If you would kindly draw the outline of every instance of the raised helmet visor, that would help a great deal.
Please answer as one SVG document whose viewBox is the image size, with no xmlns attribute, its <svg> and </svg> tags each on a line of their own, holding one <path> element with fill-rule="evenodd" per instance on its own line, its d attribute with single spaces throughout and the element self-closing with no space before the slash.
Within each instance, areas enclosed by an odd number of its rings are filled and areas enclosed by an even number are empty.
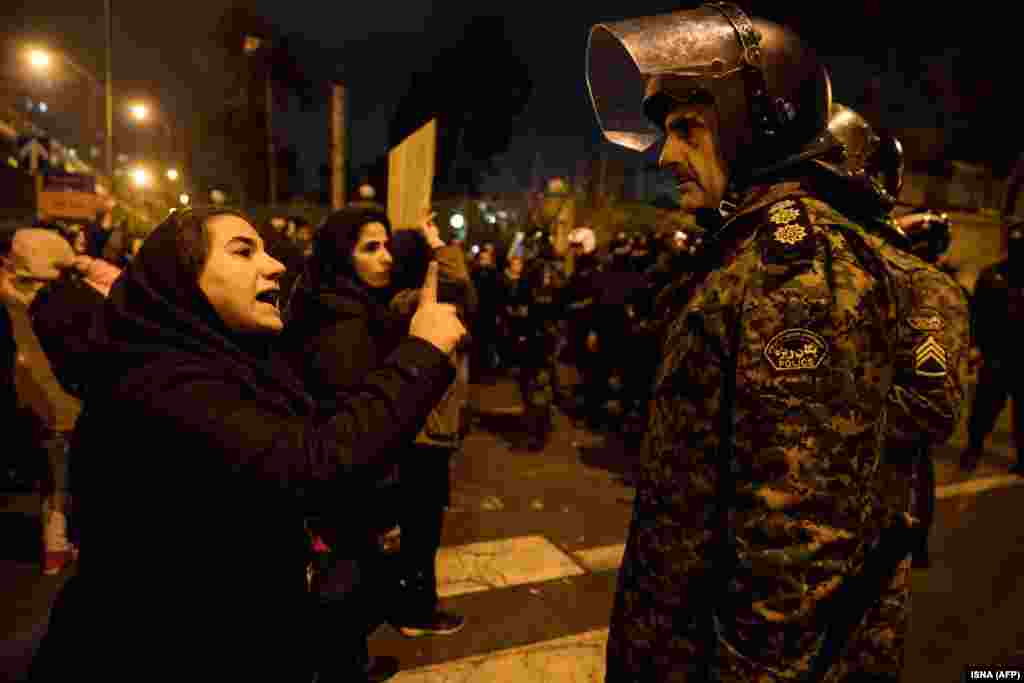
<svg viewBox="0 0 1024 683">
<path fill-rule="evenodd" d="M 743 65 L 743 49 L 733 26 L 719 10 L 706 6 L 697 9 L 596 25 L 590 31 L 587 54 L 587 80 L 592 103 L 603 133 L 610 142 L 637 151 L 646 151 L 662 137 L 662 129 L 648 118 L 643 105 L 655 95 L 664 94 L 679 102 L 689 101 L 695 92 L 711 90 L 710 82 L 737 74 Z"/>
</svg>

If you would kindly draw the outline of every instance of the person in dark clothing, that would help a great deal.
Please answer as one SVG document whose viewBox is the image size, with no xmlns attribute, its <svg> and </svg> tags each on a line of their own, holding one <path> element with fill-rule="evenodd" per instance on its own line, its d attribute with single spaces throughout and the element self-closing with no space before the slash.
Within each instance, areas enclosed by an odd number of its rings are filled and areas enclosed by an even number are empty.
<svg viewBox="0 0 1024 683">
<path fill-rule="evenodd" d="M 597 256 L 596 238 L 591 228 L 581 227 L 569 232 L 568 241 L 572 262 L 572 272 L 568 278 L 564 292 L 564 297 L 568 327 L 567 360 L 577 367 L 582 380 L 577 387 L 576 406 L 582 406 L 586 421 L 594 428 L 600 427 L 600 410 L 606 398 L 606 383 L 599 370 L 598 354 L 600 341 L 598 337 L 596 315 L 598 295 L 598 281 L 602 268 Z"/>
<path fill-rule="evenodd" d="M 135 681 L 157 668 L 162 679 L 311 681 L 310 647 L 312 607 L 305 578 L 309 544 L 303 523 L 308 509 L 350 496 L 363 470 L 384 465 L 416 431 L 454 376 L 446 357 L 465 332 L 451 311 L 434 303 L 434 291 L 428 287 L 406 338 L 360 385 L 335 397 L 328 412 L 321 411 L 274 346 L 283 325 L 276 305 L 283 266 L 266 255 L 262 238 L 243 215 L 232 211 L 198 209 L 176 212 L 154 230 L 111 292 L 90 332 L 98 369 L 87 378 L 85 405 L 71 446 L 82 552 L 78 572 L 62 589 L 30 674 L 30 681 L 62 681 L 80 677 L 108 681 Z M 116 438 L 126 424 L 160 442 L 160 449 L 141 454 L 137 443 Z"/>
<path fill-rule="evenodd" d="M 1019 392 L 1022 374 L 1021 363 L 1013 347 L 1015 336 L 1005 331 L 1019 329 L 1024 317 L 1024 223 L 1017 223 L 1008 227 L 1007 258 L 984 269 L 978 278 L 973 299 L 973 322 L 974 334 L 982 359 L 968 423 L 968 444 L 960 459 L 961 470 L 973 471 L 983 455 L 985 441 L 1009 398 L 1013 399 L 1012 427 L 1017 460 L 1011 469 L 1012 473 L 1024 476 L 1024 457 L 1020 454 L 1024 441 L 1024 401 Z"/>
<path fill-rule="evenodd" d="M 640 396 L 634 381 L 643 374 L 640 367 L 644 360 L 635 353 L 622 353 L 622 349 L 632 348 L 634 327 L 638 322 L 638 309 L 649 285 L 645 277 L 634 270 L 629 239 L 626 234 L 621 233 L 611 242 L 609 263 L 597 278 L 598 297 L 596 301 L 595 322 L 598 338 L 597 367 L 606 391 L 605 418 L 621 426 L 624 418 L 637 410 Z"/>
<path fill-rule="evenodd" d="M 527 449 L 534 452 L 543 450 L 547 443 L 553 426 L 553 408 L 559 393 L 559 387 L 556 362 L 560 333 L 559 326 L 562 314 L 562 305 L 559 273 L 555 260 L 538 255 L 530 264 L 516 290 L 513 306 L 523 314 L 517 319 L 516 336 L 518 362 L 520 367 L 519 388 L 524 407 L 524 420 L 528 434 Z"/>
<path fill-rule="evenodd" d="M 115 227 L 112 210 L 104 209 L 97 213 L 95 220 L 87 225 L 87 235 L 88 255 L 94 258 L 101 258 L 105 252 L 106 246 L 112 235 Z"/>
<path fill-rule="evenodd" d="M 389 249 L 391 230 L 386 214 L 369 207 L 347 207 L 330 215 L 317 233 L 312 252 L 289 305 L 288 324 L 280 345 L 316 402 L 327 411 L 337 395 L 359 385 L 367 374 L 394 350 L 405 335 L 403 322 L 387 310 L 394 290 L 391 284 L 392 259 Z M 393 590 L 390 579 L 393 568 L 386 555 L 398 524 L 398 465 L 392 457 L 384 468 L 369 471 L 363 481 L 365 493 L 354 499 L 331 502 L 327 508 L 313 511 L 312 530 L 329 548 L 328 562 L 316 579 L 314 587 L 321 603 L 322 670 L 334 675 L 355 667 L 352 662 L 336 659 L 333 645 L 340 638 L 352 640 L 352 648 L 364 665 L 370 661 L 365 638 L 383 621 L 389 608 L 380 601 Z M 362 537 L 353 538 L 348 520 L 371 506 L 375 510 Z M 371 661 L 376 671 L 397 671 L 397 661 L 383 658 Z M 412 440 L 413 435 L 395 446 L 400 449 Z M 340 357 L 336 349 L 347 349 Z"/>
<path fill-rule="evenodd" d="M 399 469 L 399 520 L 401 539 L 396 565 L 397 577 L 389 621 L 404 636 L 450 635 L 462 629 L 464 617 L 440 609 L 437 589 L 436 556 L 440 546 L 445 510 L 450 502 L 450 460 L 461 445 L 460 424 L 464 387 L 458 379 L 429 417 L 426 424 L 409 447 L 412 453 L 403 459 Z M 476 300 L 462 250 L 456 245 L 447 245 L 440 239 L 438 229 L 431 216 L 416 230 L 398 230 L 390 243 L 395 262 L 392 282 L 397 291 L 391 302 L 391 310 L 404 317 L 411 314 L 430 261 L 436 260 L 439 272 L 438 300 L 453 304 L 463 317 L 475 311 Z M 453 365 L 458 365 L 461 349 L 452 356 Z"/>
<path fill-rule="evenodd" d="M 483 249 L 479 254 L 473 268 L 471 276 L 479 301 L 479 308 L 471 323 L 474 342 L 472 352 L 472 373 L 475 382 L 491 379 L 500 362 L 497 351 L 500 310 L 502 305 L 501 284 L 501 275 L 497 269 L 494 250 Z"/>
</svg>

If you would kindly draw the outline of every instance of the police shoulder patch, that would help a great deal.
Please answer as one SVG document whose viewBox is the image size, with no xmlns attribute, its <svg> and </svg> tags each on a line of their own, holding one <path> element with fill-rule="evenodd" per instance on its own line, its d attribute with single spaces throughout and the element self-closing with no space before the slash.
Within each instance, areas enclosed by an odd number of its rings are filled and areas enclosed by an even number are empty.
<svg viewBox="0 0 1024 683">
<path fill-rule="evenodd" d="M 764 211 L 768 222 L 762 232 L 763 258 L 766 263 L 783 263 L 789 261 L 813 258 L 816 245 L 813 228 L 805 207 L 799 200 L 789 199 L 769 205 Z"/>
<path fill-rule="evenodd" d="M 925 332 L 933 332 L 941 330 L 945 327 L 945 322 L 941 315 L 935 309 L 927 308 L 921 308 L 916 310 L 906 318 L 907 324 L 914 330 Z"/>
<path fill-rule="evenodd" d="M 821 366 L 828 354 L 828 346 L 824 339 L 819 335 L 809 330 L 801 328 L 791 328 L 778 333 L 769 341 L 764 350 L 764 355 L 774 370 L 783 371 L 813 370 Z"/>
</svg>

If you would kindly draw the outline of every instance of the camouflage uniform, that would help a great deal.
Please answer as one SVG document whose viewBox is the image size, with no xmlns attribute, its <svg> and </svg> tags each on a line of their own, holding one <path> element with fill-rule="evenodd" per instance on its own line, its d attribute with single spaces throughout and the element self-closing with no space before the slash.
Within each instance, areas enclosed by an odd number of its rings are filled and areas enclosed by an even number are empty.
<svg viewBox="0 0 1024 683">
<path fill-rule="evenodd" d="M 530 436 L 529 447 L 537 451 L 545 445 L 552 426 L 552 409 L 555 402 L 558 387 L 556 365 L 556 356 L 559 338 L 560 302 L 559 280 L 555 265 L 551 261 L 535 260 L 520 281 L 522 294 L 520 300 L 524 317 L 516 341 L 520 359 L 519 387 L 524 407 L 524 420 Z"/>
<path fill-rule="evenodd" d="M 900 255 L 884 257 L 884 243 L 809 196 L 799 182 L 751 190 L 734 217 L 705 244 L 705 270 L 682 276 L 661 299 L 669 309 L 633 515 L 610 626 L 607 682 L 797 681 L 810 669 L 831 613 L 816 611 L 864 563 L 868 548 L 906 509 L 890 499 L 878 477 L 888 427 L 910 421 L 942 440 L 952 432 L 961 389 L 959 372 L 937 372 L 962 367 L 962 301 L 934 301 L 941 323 L 899 318 L 898 285 L 889 271 Z M 895 680 L 901 667 L 907 612 L 909 565 L 905 562 L 870 609 L 825 681 Z"/>
<path fill-rule="evenodd" d="M 897 285 L 900 345 L 903 364 L 894 376 L 885 453 L 880 476 L 880 483 L 889 502 L 911 513 L 921 524 L 920 535 L 913 552 L 915 567 L 929 567 L 927 539 L 934 518 L 935 475 L 931 449 L 947 440 L 959 422 L 967 379 L 967 352 L 971 340 L 969 302 L 961 285 L 927 258 L 937 259 L 941 254 L 925 249 L 914 251 L 920 241 L 905 234 L 888 215 L 879 213 L 861 219 L 866 230 L 885 241 L 878 249 Z M 947 368 L 948 355 L 932 357 L 928 350 L 938 353 L 927 340 L 934 336 L 943 352 L 951 348 L 961 348 L 961 366 Z M 918 363 L 928 363 L 935 366 L 919 368 Z M 935 379 L 929 386 L 928 377 Z"/>
</svg>

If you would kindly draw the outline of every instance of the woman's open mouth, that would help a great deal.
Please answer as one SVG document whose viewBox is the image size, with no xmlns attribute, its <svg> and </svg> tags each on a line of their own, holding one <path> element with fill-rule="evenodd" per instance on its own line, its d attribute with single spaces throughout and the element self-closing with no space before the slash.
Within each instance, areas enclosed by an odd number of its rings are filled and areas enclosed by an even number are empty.
<svg viewBox="0 0 1024 683">
<path fill-rule="evenodd" d="M 274 306 L 275 309 L 279 309 L 280 289 L 272 289 L 259 293 L 256 297 L 257 301 Z"/>
</svg>

